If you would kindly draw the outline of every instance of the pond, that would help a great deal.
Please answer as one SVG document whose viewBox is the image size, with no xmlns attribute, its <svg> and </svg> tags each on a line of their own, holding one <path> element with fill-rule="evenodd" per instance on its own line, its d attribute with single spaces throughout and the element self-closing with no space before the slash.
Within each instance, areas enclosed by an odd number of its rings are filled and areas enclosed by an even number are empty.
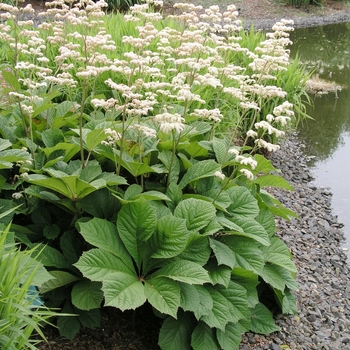
<svg viewBox="0 0 350 350">
<path fill-rule="evenodd" d="M 296 52 L 310 70 L 314 70 L 319 77 L 332 83 L 335 89 L 330 93 L 312 98 L 313 106 L 308 107 L 307 112 L 315 120 L 308 120 L 298 127 L 300 141 L 305 145 L 305 152 L 308 157 L 315 185 L 327 188 L 333 193 L 332 202 L 334 214 L 338 216 L 338 221 L 344 225 L 343 229 L 346 236 L 346 241 L 343 248 L 347 251 L 350 259 L 350 22 L 319 27 L 297 29 L 291 35 L 291 39 L 294 43 L 291 49 L 291 56 L 295 58 Z M 336 91 L 336 87 L 341 87 L 341 91 Z"/>
</svg>

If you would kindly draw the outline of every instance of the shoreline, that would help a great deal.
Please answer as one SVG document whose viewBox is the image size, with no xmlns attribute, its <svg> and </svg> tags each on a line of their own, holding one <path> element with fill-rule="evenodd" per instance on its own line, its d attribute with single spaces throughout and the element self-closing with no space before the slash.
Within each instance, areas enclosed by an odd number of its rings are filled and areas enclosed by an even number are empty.
<svg viewBox="0 0 350 350">
<path fill-rule="evenodd" d="M 325 25 L 350 22 L 350 10 L 348 11 L 343 11 L 339 12 L 329 15 L 313 15 L 305 17 L 286 16 L 285 19 L 292 19 L 294 22 L 293 28 L 301 28 L 321 26 Z M 253 23 L 255 30 L 259 30 L 266 31 L 271 30 L 272 26 L 278 21 L 283 18 L 266 18 L 250 20 L 251 19 L 241 18 L 244 29 L 248 30 Z"/>
<path fill-rule="evenodd" d="M 290 249 L 294 257 L 294 261 L 298 269 L 297 278 L 299 289 L 295 294 L 297 301 L 297 315 L 276 315 L 276 324 L 282 327 L 280 331 L 265 337 L 251 333 L 245 334 L 239 350 L 287 349 L 294 350 L 345 350 L 350 348 L 350 269 L 347 263 L 347 255 L 341 248 L 341 243 L 345 240 L 341 225 L 333 212 L 331 201 L 332 194 L 326 189 L 317 187 L 311 183 L 312 177 L 302 150 L 302 146 L 295 131 L 284 142 L 281 146 L 281 150 L 270 155 L 269 159 L 276 168 L 281 170 L 281 174 L 294 188 L 294 192 L 276 189 L 272 191 L 273 195 L 288 208 L 296 212 L 299 217 L 290 220 L 276 219 L 277 234 L 283 239 Z"/>
</svg>

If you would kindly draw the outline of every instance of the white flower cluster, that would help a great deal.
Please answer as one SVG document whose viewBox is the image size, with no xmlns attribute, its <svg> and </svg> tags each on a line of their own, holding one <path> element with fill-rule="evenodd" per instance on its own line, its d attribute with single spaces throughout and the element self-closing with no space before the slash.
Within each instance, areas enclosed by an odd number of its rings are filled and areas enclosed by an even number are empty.
<svg viewBox="0 0 350 350">
<path fill-rule="evenodd" d="M 183 117 L 181 117 L 181 115 L 177 113 L 172 114 L 167 112 L 163 112 L 165 113 L 157 114 L 154 118 L 155 121 L 160 124 L 160 130 L 165 133 L 170 133 L 174 129 L 177 133 L 181 133 L 185 126 L 184 121 L 185 121 Z"/>
<path fill-rule="evenodd" d="M 192 116 L 198 117 L 219 123 L 223 117 L 223 116 L 218 108 L 216 108 L 211 110 L 205 109 L 195 109 L 193 113 L 189 114 Z"/>
</svg>

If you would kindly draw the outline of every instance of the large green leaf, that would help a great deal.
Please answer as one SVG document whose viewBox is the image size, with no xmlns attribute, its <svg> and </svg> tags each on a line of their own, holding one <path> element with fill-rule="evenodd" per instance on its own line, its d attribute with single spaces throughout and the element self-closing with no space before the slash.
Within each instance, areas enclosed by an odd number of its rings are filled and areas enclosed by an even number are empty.
<svg viewBox="0 0 350 350">
<path fill-rule="evenodd" d="M 275 264 L 284 268 L 292 272 L 298 272 L 291 258 L 291 254 L 288 248 L 284 242 L 278 237 L 274 236 L 275 237 L 271 237 L 271 245 L 267 247 L 263 245 L 261 248 L 265 261 Z"/>
<path fill-rule="evenodd" d="M 111 222 L 104 219 L 94 218 L 87 222 L 78 222 L 77 224 L 80 230 L 79 231 L 86 241 L 95 246 L 103 250 L 111 253 L 119 258 L 128 266 L 132 269 L 133 264 L 129 254 L 125 248 L 123 243 L 119 237 L 117 230 L 116 225 Z"/>
<path fill-rule="evenodd" d="M 139 200 L 137 201 L 128 203 L 122 207 L 118 215 L 117 226 L 120 237 L 129 253 L 134 259 L 139 269 L 145 254 L 146 246 L 146 242 L 154 233 L 156 229 L 157 223 L 156 209 L 151 204 L 145 200 Z"/>
<path fill-rule="evenodd" d="M 219 241 L 210 238 L 210 246 L 212 249 L 218 262 L 218 265 L 225 265 L 233 269 L 234 266 L 236 261 L 235 256 L 235 255 L 231 249 L 225 244 Z"/>
<path fill-rule="evenodd" d="M 261 186 L 262 187 L 274 187 L 281 188 L 289 190 L 293 190 L 293 188 L 283 177 L 271 174 L 265 174 L 253 180 L 253 182 Z"/>
<path fill-rule="evenodd" d="M 160 276 L 167 277 L 173 280 L 189 284 L 199 284 L 210 283 L 211 281 L 209 277 L 208 272 L 200 265 L 196 263 L 191 261 L 181 260 L 177 260 L 170 262 L 165 266 L 160 269 L 150 276 L 153 277 Z"/>
<path fill-rule="evenodd" d="M 63 254 L 56 249 L 50 246 L 39 243 L 32 246 L 36 248 L 38 252 L 41 251 L 39 259 L 41 263 L 45 266 L 50 266 L 58 268 L 68 268 L 71 266 L 70 265 L 66 259 Z"/>
<path fill-rule="evenodd" d="M 230 314 L 231 303 L 224 295 L 212 287 L 208 286 L 205 288 L 207 288 L 213 300 L 213 307 L 208 314 L 202 316 L 201 319 L 203 321 L 209 326 L 213 328 L 218 328 L 224 330 L 228 322 L 233 322 L 233 315 Z"/>
<path fill-rule="evenodd" d="M 119 203 L 114 203 L 115 199 L 111 193 L 106 187 L 101 189 L 97 190 L 80 200 L 80 206 L 83 211 L 91 215 L 91 216 L 103 219 L 110 219 L 114 213 L 114 210 L 118 208 Z"/>
<path fill-rule="evenodd" d="M 227 139 L 223 139 L 215 138 L 212 141 L 212 146 L 218 163 L 222 165 L 227 161 L 230 156 L 228 152 L 229 147 L 229 142 L 227 142 Z"/>
<path fill-rule="evenodd" d="M 234 350 L 238 349 L 241 341 L 241 335 L 245 332 L 245 328 L 239 323 L 228 323 L 226 327 L 224 332 L 220 329 L 216 330 L 217 339 L 220 345 L 221 349 L 226 350 Z"/>
<path fill-rule="evenodd" d="M 159 219 L 157 228 L 156 233 L 152 236 L 148 242 L 148 250 L 153 258 L 169 258 L 174 257 L 180 254 L 185 248 L 187 244 L 190 232 L 187 229 L 185 219 L 177 218 L 172 215 L 168 215 Z"/>
<path fill-rule="evenodd" d="M 172 153 L 174 152 L 164 150 L 164 151 L 159 152 L 158 158 L 164 165 L 168 171 L 168 175 L 169 179 L 168 183 L 172 183 L 177 184 L 179 176 L 180 170 L 180 163 L 177 157 Z"/>
<path fill-rule="evenodd" d="M 179 256 L 179 258 L 192 261 L 197 263 L 203 266 L 208 260 L 211 254 L 211 250 L 209 246 L 209 242 L 207 237 L 202 235 L 198 233 L 190 233 L 187 244 L 185 248 Z"/>
<path fill-rule="evenodd" d="M 283 292 L 286 286 L 292 290 L 297 290 L 298 286 L 295 280 L 292 276 L 290 271 L 280 266 L 272 264 L 266 263 L 261 275 L 265 282 L 269 284 L 275 289 L 277 289 Z"/>
<path fill-rule="evenodd" d="M 251 326 L 250 328 L 252 332 L 263 334 L 268 334 L 279 330 L 279 327 L 275 325 L 275 323 L 271 313 L 262 303 L 258 303 L 251 311 Z"/>
<path fill-rule="evenodd" d="M 60 335 L 65 337 L 69 339 L 73 339 L 75 335 L 79 331 L 80 327 L 80 323 L 76 313 L 74 309 L 69 301 L 66 301 L 66 302 L 61 311 L 61 312 L 66 314 L 70 314 L 73 316 L 62 316 L 58 317 L 57 324 L 57 326 L 59 330 Z"/>
<path fill-rule="evenodd" d="M 180 289 L 180 298 L 181 308 L 185 311 L 191 311 L 193 312 L 197 310 L 199 306 L 200 302 L 199 298 L 199 294 L 195 286 L 196 285 L 190 285 L 186 283 L 179 283 Z"/>
<path fill-rule="evenodd" d="M 255 218 L 257 222 L 261 224 L 269 235 L 270 236 L 274 235 L 274 234 L 276 231 L 275 217 L 274 216 L 269 210 L 268 208 L 261 208 L 258 216 Z"/>
<path fill-rule="evenodd" d="M 102 290 L 104 294 L 106 306 L 112 306 L 118 308 L 123 311 L 129 309 L 135 309 L 143 305 L 146 301 L 145 291 L 145 287 L 137 276 L 127 273 L 120 272 L 120 273 L 115 274 L 114 278 L 107 280 L 103 280 Z"/>
<path fill-rule="evenodd" d="M 245 288 L 247 293 L 247 299 L 248 305 L 251 309 L 252 308 L 259 302 L 257 286 L 259 285 L 259 276 L 256 274 L 250 271 L 240 268 L 235 268 L 233 271 L 232 276 L 232 280 Z"/>
<path fill-rule="evenodd" d="M 188 230 L 194 230 L 198 231 L 208 225 L 211 220 L 215 217 L 216 210 L 212 203 L 205 201 L 193 198 L 182 200 L 175 209 L 174 214 L 177 218 L 178 217 L 185 219 L 187 223 Z"/>
<path fill-rule="evenodd" d="M 177 282 L 174 281 L 165 277 L 155 277 L 157 278 L 146 279 L 145 284 L 145 294 L 150 304 L 156 309 L 162 313 L 169 315 L 175 318 L 177 317 L 177 311 L 180 305 L 180 288 Z"/>
<path fill-rule="evenodd" d="M 100 309 L 83 310 L 75 308 L 77 313 L 79 314 L 79 320 L 83 327 L 90 328 L 97 328 L 100 326 L 101 316 Z"/>
<path fill-rule="evenodd" d="M 228 287 L 231 277 L 232 270 L 230 267 L 223 265 L 218 265 L 216 261 L 216 259 L 210 259 L 205 267 L 206 269 L 209 273 L 210 278 L 213 285 L 218 284 L 220 284 L 226 287 Z"/>
<path fill-rule="evenodd" d="M 50 271 L 50 274 L 53 278 L 47 281 L 43 284 L 40 287 L 40 291 L 41 293 L 45 293 L 58 288 L 69 284 L 75 282 L 80 278 L 65 271 L 52 270 L 54 271 Z"/>
<path fill-rule="evenodd" d="M 259 213 L 259 207 L 257 201 L 247 188 L 240 186 L 236 186 L 228 189 L 226 193 L 230 196 L 232 203 L 227 209 L 228 212 L 232 214 L 241 216 L 246 217 L 251 217 L 255 218 Z"/>
<path fill-rule="evenodd" d="M 104 180 L 101 179 L 89 184 L 79 179 L 78 176 L 62 176 L 59 178 L 55 177 L 57 175 L 57 171 L 50 170 L 50 172 L 54 177 L 49 177 L 39 174 L 33 174 L 29 175 L 27 181 L 34 184 L 51 189 L 58 192 L 64 196 L 71 199 L 71 200 L 76 201 L 84 197 L 100 188 L 105 187 L 106 184 Z"/>
<path fill-rule="evenodd" d="M 191 335 L 194 325 L 193 319 L 189 313 L 181 312 L 179 311 L 177 319 L 171 317 L 167 317 L 163 323 L 159 335 L 159 345 L 161 349 L 172 350 L 190 350 Z"/>
<path fill-rule="evenodd" d="M 1 71 L 1 74 L 6 83 L 11 86 L 11 88 L 15 91 L 19 91 L 20 89 L 20 84 L 18 79 L 14 74 L 9 71 L 4 69 L 4 70 Z"/>
<path fill-rule="evenodd" d="M 240 216 L 231 218 L 232 221 L 242 229 L 238 230 L 239 231 L 234 230 L 230 232 L 234 235 L 244 236 L 255 240 L 265 246 L 270 246 L 270 241 L 269 236 L 264 227 L 251 217 L 238 217 Z"/>
<path fill-rule="evenodd" d="M 191 345 L 193 349 L 194 350 L 219 350 L 219 345 L 216 340 L 215 330 L 205 323 L 203 322 L 199 322 L 193 332 L 192 336 Z"/>
<path fill-rule="evenodd" d="M 259 248 L 256 242 L 250 239 L 245 237 L 235 236 L 225 236 L 220 238 L 221 242 L 229 246 L 232 251 L 234 252 L 236 260 L 236 266 L 253 272 L 257 274 L 261 272 L 265 262 L 262 251 Z"/>
<path fill-rule="evenodd" d="M 0 151 L 2 151 L 12 146 L 11 142 L 9 140 L 5 139 L 0 139 Z"/>
<path fill-rule="evenodd" d="M 46 147 L 53 147 L 59 143 L 62 142 L 63 144 L 64 140 L 64 137 L 63 132 L 59 129 L 55 128 L 51 128 L 42 132 L 41 137 L 42 135 L 42 140 L 44 143 Z"/>
<path fill-rule="evenodd" d="M 88 132 L 84 141 L 88 151 L 91 152 L 95 147 L 101 143 L 101 141 L 105 140 L 107 137 L 105 133 L 104 129 L 93 129 L 95 130 L 91 130 Z"/>
<path fill-rule="evenodd" d="M 246 318 L 249 314 L 248 304 L 247 297 L 247 292 L 245 288 L 239 284 L 231 281 L 227 287 L 220 285 L 215 286 L 216 291 L 220 293 L 224 297 L 228 300 L 229 304 L 229 312 L 231 316 L 231 321 L 235 323 L 242 319 Z"/>
<path fill-rule="evenodd" d="M 92 249 L 88 251 L 83 253 L 79 260 L 75 265 L 83 274 L 86 277 L 93 281 L 105 281 L 108 279 L 115 279 L 117 274 L 122 273 L 129 274 L 133 276 L 137 274 L 129 268 L 122 260 L 113 254 L 109 252 L 98 249 Z"/>
<path fill-rule="evenodd" d="M 71 294 L 72 300 L 73 305 L 79 308 L 79 309 L 88 311 L 89 310 L 100 307 L 103 300 L 103 293 L 101 289 L 102 285 L 101 282 L 95 282 L 88 280 L 82 280 L 77 283 L 73 286 Z"/>
<path fill-rule="evenodd" d="M 220 171 L 221 171 L 221 169 L 220 165 L 213 160 L 203 160 L 191 166 L 187 171 L 181 180 L 179 184 L 179 185 L 181 189 L 191 182 L 203 178 L 207 177 L 214 176 L 215 172 Z"/>
</svg>

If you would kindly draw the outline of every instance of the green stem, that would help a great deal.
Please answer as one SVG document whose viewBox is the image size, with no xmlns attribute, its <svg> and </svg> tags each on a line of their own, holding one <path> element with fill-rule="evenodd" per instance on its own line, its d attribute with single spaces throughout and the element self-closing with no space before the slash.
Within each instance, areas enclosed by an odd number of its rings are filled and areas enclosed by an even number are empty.
<svg viewBox="0 0 350 350">
<path fill-rule="evenodd" d="M 86 87 L 87 83 L 86 80 L 84 80 L 83 85 L 82 98 L 79 116 L 79 122 L 80 142 L 80 154 L 82 166 L 85 167 L 84 160 L 84 156 L 83 137 L 83 118 L 84 108 L 86 97 Z"/>
</svg>

